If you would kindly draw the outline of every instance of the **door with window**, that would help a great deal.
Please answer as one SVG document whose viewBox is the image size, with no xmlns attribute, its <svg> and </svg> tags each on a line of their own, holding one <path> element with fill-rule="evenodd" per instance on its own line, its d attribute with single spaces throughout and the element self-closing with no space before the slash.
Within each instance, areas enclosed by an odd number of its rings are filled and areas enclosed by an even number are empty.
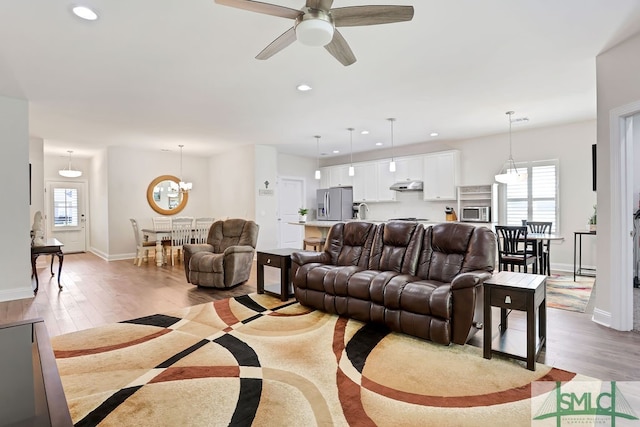
<svg viewBox="0 0 640 427">
<path fill-rule="evenodd" d="M 55 238 L 64 244 L 63 249 L 65 253 L 86 251 L 86 215 L 85 203 L 86 183 L 62 182 L 48 182 L 46 190 L 47 196 L 47 211 L 46 213 L 47 235 Z"/>
</svg>

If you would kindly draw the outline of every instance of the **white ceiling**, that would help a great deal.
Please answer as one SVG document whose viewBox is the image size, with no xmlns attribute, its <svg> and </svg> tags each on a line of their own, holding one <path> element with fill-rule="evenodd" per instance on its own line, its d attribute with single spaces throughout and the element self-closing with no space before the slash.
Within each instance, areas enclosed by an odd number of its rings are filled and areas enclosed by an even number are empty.
<svg viewBox="0 0 640 427">
<path fill-rule="evenodd" d="M 340 29 L 359 61 L 345 68 L 322 48 L 307 47 L 295 43 L 265 62 L 253 59 L 265 46 L 291 26 L 293 21 L 215 4 L 213 0 L 78 0 L 72 3 L 91 6 L 101 15 L 96 22 L 81 21 L 70 12 L 72 0 L 0 0 L 0 95 L 29 99 L 31 135 L 45 139 L 45 152 L 65 154 L 70 148 L 82 158 L 107 145 L 176 150 L 183 143 L 185 155 L 209 155 L 239 144 L 275 144 L 280 152 L 316 156 L 315 135 L 321 135 L 321 151 L 349 150 L 349 127 L 354 127 L 353 151 L 375 150 L 374 142 L 390 143 L 389 117 L 395 117 L 395 145 L 456 139 L 505 132 L 508 126 L 505 111 L 516 110 L 516 117 L 528 116 L 530 127 L 592 119 L 596 116 L 595 55 L 640 30 L 640 0 L 335 0 L 334 7 L 370 4 L 410 4 L 416 9 L 412 22 Z M 304 0 L 273 0 L 277 4 L 300 9 Z M 295 86 L 305 81 L 315 89 L 305 93 L 297 92 Z M 358 133 L 365 128 L 371 132 L 367 137 Z M 439 132 L 437 139 L 429 136 L 431 131 Z"/>
</svg>

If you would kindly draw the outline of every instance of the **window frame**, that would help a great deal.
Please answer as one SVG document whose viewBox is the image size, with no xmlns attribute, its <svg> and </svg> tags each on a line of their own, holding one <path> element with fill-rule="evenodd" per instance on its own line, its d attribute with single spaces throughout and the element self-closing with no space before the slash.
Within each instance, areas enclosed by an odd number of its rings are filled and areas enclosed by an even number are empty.
<svg viewBox="0 0 640 427">
<path fill-rule="evenodd" d="M 502 216 L 505 224 L 508 224 L 508 207 L 509 201 L 525 201 L 527 204 L 527 221 L 533 221 L 533 206 L 535 201 L 551 200 L 555 200 L 555 207 L 554 218 L 551 232 L 555 234 L 560 233 L 560 186 L 559 182 L 560 172 L 558 159 L 551 159 L 547 160 L 541 160 L 521 162 L 516 162 L 517 171 L 526 170 L 527 174 L 527 198 L 508 198 L 508 184 L 503 184 L 501 192 L 503 201 L 501 204 Z M 546 197 L 533 197 L 533 168 L 541 166 L 554 166 L 555 170 L 555 194 L 554 198 Z"/>
</svg>

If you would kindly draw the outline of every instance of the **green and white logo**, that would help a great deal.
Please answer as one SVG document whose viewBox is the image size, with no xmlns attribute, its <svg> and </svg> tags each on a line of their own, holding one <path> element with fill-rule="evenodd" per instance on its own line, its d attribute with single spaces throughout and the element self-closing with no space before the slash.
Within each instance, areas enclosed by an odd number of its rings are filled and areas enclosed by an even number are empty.
<svg viewBox="0 0 640 427">
<path fill-rule="evenodd" d="M 613 427 L 634 426 L 640 426 L 640 421 L 636 413 L 638 409 L 638 395 L 634 392 L 629 394 L 632 399 L 627 399 L 621 390 L 616 381 L 607 382 L 595 381 L 574 381 L 570 382 L 556 382 L 554 388 L 549 392 L 549 382 L 535 382 L 532 386 L 532 426 L 609 426 Z M 640 387 L 635 383 L 636 390 Z"/>
</svg>

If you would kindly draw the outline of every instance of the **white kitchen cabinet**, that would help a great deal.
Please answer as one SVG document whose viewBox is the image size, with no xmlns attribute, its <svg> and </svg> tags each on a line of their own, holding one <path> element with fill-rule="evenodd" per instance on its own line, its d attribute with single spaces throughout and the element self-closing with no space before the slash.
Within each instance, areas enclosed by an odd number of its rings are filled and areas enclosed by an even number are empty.
<svg viewBox="0 0 640 427">
<path fill-rule="evenodd" d="M 422 156 L 411 156 L 409 157 L 395 158 L 396 165 L 395 182 L 409 181 L 414 180 L 423 180 L 423 160 Z"/>
<path fill-rule="evenodd" d="M 390 190 L 390 186 L 396 182 L 396 174 L 389 171 L 389 164 L 390 160 L 383 160 L 376 163 L 377 171 L 377 180 L 376 184 L 377 190 L 377 197 L 378 201 L 394 201 L 396 198 L 396 191 Z"/>
<path fill-rule="evenodd" d="M 352 177 L 353 189 L 353 196 L 354 202 L 363 202 L 378 201 L 378 195 L 377 178 L 378 172 L 376 163 L 355 163 L 354 166 L 355 172 L 355 176 Z"/>
<path fill-rule="evenodd" d="M 321 169 L 320 167 L 321 175 L 320 184 L 319 188 L 328 188 L 330 187 L 330 183 L 331 167 L 322 167 Z"/>
<path fill-rule="evenodd" d="M 441 152 L 431 153 L 424 156 L 424 168 L 423 173 L 424 184 L 423 199 L 427 201 L 452 200 L 457 200 L 457 187 L 459 180 L 460 167 L 459 164 L 459 150 L 450 150 Z"/>
<path fill-rule="evenodd" d="M 329 180 L 329 187 L 338 187 L 353 186 L 353 179 L 348 175 L 349 163 L 344 165 L 336 165 L 330 167 Z"/>
</svg>

